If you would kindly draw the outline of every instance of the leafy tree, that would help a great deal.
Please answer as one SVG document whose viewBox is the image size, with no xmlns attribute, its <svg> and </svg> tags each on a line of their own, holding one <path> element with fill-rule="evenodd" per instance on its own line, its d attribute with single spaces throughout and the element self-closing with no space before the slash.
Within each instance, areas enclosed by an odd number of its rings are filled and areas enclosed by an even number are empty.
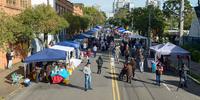
<svg viewBox="0 0 200 100">
<path fill-rule="evenodd" d="M 177 28 L 179 24 L 179 15 L 181 0 L 168 0 L 166 1 L 165 2 L 163 7 L 163 11 L 167 19 L 168 23 L 171 23 L 171 26 L 173 26 L 173 28 L 175 24 Z M 191 6 L 189 1 L 187 0 L 185 0 L 184 16 L 185 21 L 184 22 L 184 29 L 189 29 L 191 24 L 192 18 L 191 16 L 195 15 L 194 14 L 192 8 L 192 6 Z"/>
<path fill-rule="evenodd" d="M 149 17 L 149 13 L 150 14 L 151 28 L 151 33 L 153 33 L 149 35 L 154 36 L 159 36 L 161 37 L 164 30 L 165 25 L 164 21 L 165 23 L 164 15 L 162 11 L 158 8 L 153 6 L 149 6 L 147 7 L 143 7 L 145 8 L 140 7 L 132 10 L 129 14 L 128 16 L 127 14 L 129 21 L 129 26 L 133 26 L 135 30 L 137 30 L 139 34 L 141 34 L 145 36 L 148 36 Z"/>
<path fill-rule="evenodd" d="M 80 22 L 81 30 L 83 30 L 83 33 L 89 26 L 90 19 L 89 16 L 83 16 L 81 17 L 80 18 Z"/>
<path fill-rule="evenodd" d="M 14 37 L 19 36 L 18 32 L 19 33 L 20 33 L 24 30 L 23 29 L 22 25 L 15 20 L 12 16 L 9 16 L 2 12 L 0 12 L 0 23 L 1 21 L 0 25 L 1 29 L 0 27 L 0 41 L 1 49 L 7 50 L 10 47 L 7 47 L 17 42 L 18 39 Z"/>
<path fill-rule="evenodd" d="M 68 33 L 72 35 L 77 32 L 80 31 L 81 27 L 80 20 L 80 16 L 76 16 L 71 13 L 65 13 L 63 16 L 65 19 L 66 20 L 69 22 L 69 27 L 67 29 Z"/>
<path fill-rule="evenodd" d="M 83 9 L 84 15 L 89 16 L 90 20 L 91 18 L 90 22 L 90 26 L 92 27 L 96 25 L 103 24 L 105 22 L 106 18 L 105 19 L 105 14 L 99 11 L 94 7 L 84 7 Z"/>
<path fill-rule="evenodd" d="M 18 16 L 18 20 L 21 20 L 22 24 L 25 26 L 27 33 L 25 36 L 28 36 L 28 38 L 32 38 L 35 35 L 43 33 L 44 35 L 44 44 L 47 48 L 47 35 L 50 34 L 54 34 L 58 33 L 58 31 L 66 27 L 68 27 L 68 22 L 63 18 L 57 15 L 56 11 L 50 6 L 48 5 L 39 5 L 37 6 L 32 8 L 28 8 Z"/>
</svg>

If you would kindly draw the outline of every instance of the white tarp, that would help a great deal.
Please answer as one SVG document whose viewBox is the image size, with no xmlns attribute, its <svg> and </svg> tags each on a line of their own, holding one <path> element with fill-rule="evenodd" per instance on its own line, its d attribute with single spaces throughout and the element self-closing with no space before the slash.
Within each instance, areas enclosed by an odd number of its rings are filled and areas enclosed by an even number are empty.
<svg viewBox="0 0 200 100">
<path fill-rule="evenodd" d="M 77 67 L 81 64 L 82 60 L 80 59 L 76 59 L 72 58 L 71 60 L 70 58 L 70 63 L 73 63 L 75 67 Z"/>
<path fill-rule="evenodd" d="M 63 46 L 57 45 L 53 45 L 55 46 L 50 47 L 50 49 L 62 50 L 63 51 L 69 52 L 74 51 L 74 48 L 72 47 Z"/>
<path fill-rule="evenodd" d="M 146 39 L 146 37 L 136 34 L 133 34 L 129 35 L 129 38 L 133 38 L 140 39 Z"/>
<path fill-rule="evenodd" d="M 169 43 L 163 44 L 165 45 L 155 51 L 158 51 L 156 52 L 162 55 L 166 55 L 175 54 L 179 54 L 186 55 L 191 53 L 186 50 L 178 46 L 168 42 Z"/>
<path fill-rule="evenodd" d="M 151 46 L 150 48 L 151 50 L 156 51 L 165 45 L 163 44 L 157 44 L 159 45 Z"/>
</svg>

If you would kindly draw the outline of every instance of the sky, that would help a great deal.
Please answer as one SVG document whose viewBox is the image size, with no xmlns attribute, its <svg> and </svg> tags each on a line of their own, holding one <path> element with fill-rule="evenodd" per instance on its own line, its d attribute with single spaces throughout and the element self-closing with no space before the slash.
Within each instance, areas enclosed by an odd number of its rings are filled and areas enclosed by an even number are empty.
<svg viewBox="0 0 200 100">
<path fill-rule="evenodd" d="M 68 0 L 74 3 L 82 3 L 87 6 L 96 6 L 94 5 L 98 6 L 96 5 L 100 6 L 100 9 L 105 12 L 107 13 L 111 13 L 112 12 L 112 8 L 113 2 L 115 0 Z M 133 2 L 135 8 L 136 7 L 144 7 L 145 5 L 146 0 L 131 0 L 129 1 Z M 198 0 L 189 0 L 192 6 L 197 6 L 197 4 Z M 160 0 L 162 2 L 165 0 Z"/>
</svg>

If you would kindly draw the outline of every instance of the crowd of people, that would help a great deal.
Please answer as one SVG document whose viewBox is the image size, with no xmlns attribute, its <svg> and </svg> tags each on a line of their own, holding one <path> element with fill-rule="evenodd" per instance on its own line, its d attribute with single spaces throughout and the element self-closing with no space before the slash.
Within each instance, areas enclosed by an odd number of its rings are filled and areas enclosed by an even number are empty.
<svg viewBox="0 0 200 100">
<path fill-rule="evenodd" d="M 145 60 L 147 56 L 145 54 L 147 50 L 146 43 L 145 45 L 145 40 L 139 39 L 125 39 L 122 37 L 121 36 L 121 41 L 116 42 L 115 40 L 114 42 L 114 33 L 111 32 L 112 35 L 108 35 L 102 32 L 101 34 L 100 32 L 99 38 L 94 40 L 92 43 L 94 55 L 95 58 L 96 56 L 97 51 L 99 51 L 103 52 L 109 50 L 112 52 L 112 56 L 118 64 L 120 63 L 119 58 L 125 59 L 124 60 L 124 65 L 119 75 L 119 80 L 123 80 L 124 76 L 126 76 L 127 82 L 131 83 L 132 78 L 134 78 L 136 68 L 138 68 L 139 69 L 141 73 L 143 73 L 145 68 L 144 67 Z M 167 57 L 163 60 L 162 55 L 159 59 L 159 56 L 155 61 L 155 77 L 156 83 L 159 87 L 160 86 L 161 80 L 161 74 L 162 76 L 165 69 L 166 71 L 169 66 L 169 61 Z M 183 63 L 181 67 L 178 67 L 179 69 L 180 83 L 179 87 L 187 87 L 187 75 L 188 69 L 186 65 L 184 64 Z M 101 74 L 101 68 L 103 64 L 103 60 L 101 56 L 100 55 L 96 61 L 97 65 L 97 74 Z M 91 83 L 87 83 L 90 85 L 88 86 L 86 84 L 86 91 L 89 87 L 90 88 Z M 86 77 L 87 82 L 92 82 L 87 80 L 89 79 Z"/>
</svg>

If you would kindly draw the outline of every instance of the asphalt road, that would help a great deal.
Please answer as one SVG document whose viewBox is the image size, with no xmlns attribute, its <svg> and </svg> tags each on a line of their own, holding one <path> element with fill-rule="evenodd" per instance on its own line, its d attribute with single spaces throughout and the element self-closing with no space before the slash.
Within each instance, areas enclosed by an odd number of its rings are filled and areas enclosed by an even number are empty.
<svg viewBox="0 0 200 100">
<path fill-rule="evenodd" d="M 200 100 L 200 86 L 198 85 L 194 85 L 196 84 L 191 81 L 189 82 L 192 86 L 189 87 L 189 89 L 180 89 L 177 91 L 178 78 L 176 76 L 170 75 L 164 75 L 162 78 L 166 80 L 159 86 L 155 85 L 154 79 L 155 75 L 151 73 L 148 72 L 140 73 L 137 69 L 135 78 L 130 85 L 129 83 L 122 81 L 118 81 L 117 78 L 118 74 L 122 67 L 122 63 L 118 64 L 115 64 L 115 67 L 111 67 L 110 62 L 110 56 L 108 52 L 106 53 L 100 53 L 97 55 L 102 55 L 103 57 L 104 62 L 101 75 L 97 74 L 96 75 L 97 70 L 97 66 L 95 62 L 96 58 L 93 58 L 93 62 L 91 66 L 92 72 L 93 72 L 92 77 L 92 86 L 93 90 L 88 90 L 86 93 L 84 90 L 84 76 L 82 72 L 83 67 L 85 64 L 85 62 L 81 64 L 81 66 L 75 70 L 70 78 L 70 83 L 72 84 L 67 86 L 58 84 L 52 84 L 50 85 L 46 83 L 39 83 L 37 84 L 33 83 L 30 87 L 26 88 L 25 88 L 19 92 L 8 98 L 10 100 Z"/>
</svg>

